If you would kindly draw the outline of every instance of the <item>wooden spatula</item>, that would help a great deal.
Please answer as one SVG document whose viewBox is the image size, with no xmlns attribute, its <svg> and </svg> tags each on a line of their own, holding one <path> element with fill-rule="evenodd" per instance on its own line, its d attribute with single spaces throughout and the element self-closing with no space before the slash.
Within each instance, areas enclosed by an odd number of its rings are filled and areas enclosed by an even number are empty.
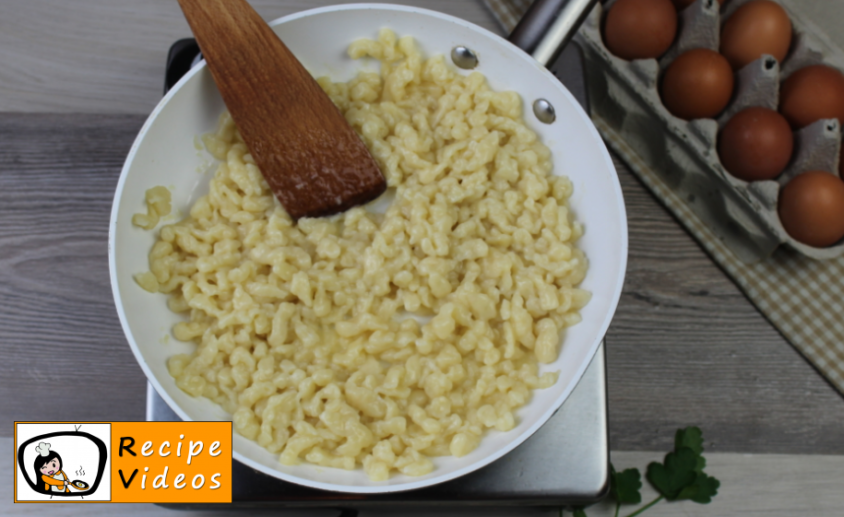
<svg viewBox="0 0 844 517">
<path fill-rule="evenodd" d="M 255 161 L 278 199 L 294 219 L 334 214 L 376 198 L 386 189 L 386 180 L 364 144 L 329 98 L 296 58 L 245 0 L 178 0 L 219 90 Z"/>
</svg>

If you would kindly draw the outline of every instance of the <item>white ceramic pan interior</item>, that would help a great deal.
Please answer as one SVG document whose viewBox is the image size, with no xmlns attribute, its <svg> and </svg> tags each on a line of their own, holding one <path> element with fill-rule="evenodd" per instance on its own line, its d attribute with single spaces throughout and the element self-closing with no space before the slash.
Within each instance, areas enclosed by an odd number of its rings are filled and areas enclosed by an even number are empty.
<svg viewBox="0 0 844 517">
<path fill-rule="evenodd" d="M 348 80 L 363 67 L 374 69 L 375 63 L 350 60 L 345 52 L 350 42 L 363 37 L 375 38 L 380 28 L 389 27 L 399 35 L 413 35 L 425 53 L 449 55 L 455 45 L 465 45 L 479 54 L 478 71 L 485 74 L 494 90 L 515 90 L 523 97 L 527 122 L 553 151 L 554 173 L 568 175 L 574 183 L 573 210 L 586 229 L 579 243 L 591 263 L 582 287 L 594 293 L 591 301 L 582 311 L 583 322 L 567 330 L 558 360 L 543 369 L 560 371 L 559 380 L 552 388 L 535 391 L 531 402 L 518 412 L 519 425 L 508 433 L 489 431 L 477 449 L 463 458 L 435 458 L 435 470 L 422 478 L 396 475 L 386 482 L 371 482 L 362 470 L 348 471 L 307 465 L 283 466 L 275 455 L 239 435 L 234 436 L 234 458 L 256 469 L 284 480 L 320 489 L 362 493 L 394 492 L 433 485 L 469 473 L 497 459 L 519 445 L 551 417 L 574 388 L 606 333 L 620 296 L 627 258 L 627 225 L 621 190 L 611 159 L 597 131 L 571 94 L 545 68 L 503 38 L 458 18 L 423 9 L 379 4 L 357 4 L 316 9 L 281 18 L 271 23 L 278 35 L 315 76 L 327 75 L 336 80 Z M 145 211 L 144 191 L 161 184 L 172 189 L 175 217 L 184 216 L 195 199 L 207 191 L 213 165 L 209 156 L 194 145 L 196 136 L 213 130 L 224 106 L 205 64 L 195 67 L 162 99 L 141 130 L 129 154 L 118 183 L 110 223 L 109 254 L 111 281 L 118 314 L 129 344 L 148 379 L 177 414 L 185 420 L 227 420 L 230 416 L 209 400 L 192 398 L 177 388 L 166 367 L 166 359 L 174 354 L 190 352 L 194 345 L 175 341 L 169 330 L 181 318 L 167 309 L 165 295 L 144 292 L 133 280 L 133 274 L 148 270 L 147 255 L 154 241 L 154 233 L 131 225 L 132 214 Z M 558 117 L 550 126 L 537 121 L 529 106 L 538 97 L 551 101 Z"/>
</svg>

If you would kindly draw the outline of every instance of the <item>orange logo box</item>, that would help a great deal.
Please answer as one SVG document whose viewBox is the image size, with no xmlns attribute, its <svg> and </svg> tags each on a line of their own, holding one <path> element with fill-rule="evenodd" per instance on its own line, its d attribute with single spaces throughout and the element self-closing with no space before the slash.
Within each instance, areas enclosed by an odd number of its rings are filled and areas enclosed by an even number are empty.
<svg viewBox="0 0 844 517">
<path fill-rule="evenodd" d="M 232 422 L 113 422 L 111 433 L 111 468 L 112 502 L 129 503 L 230 503 L 232 499 Z"/>
</svg>

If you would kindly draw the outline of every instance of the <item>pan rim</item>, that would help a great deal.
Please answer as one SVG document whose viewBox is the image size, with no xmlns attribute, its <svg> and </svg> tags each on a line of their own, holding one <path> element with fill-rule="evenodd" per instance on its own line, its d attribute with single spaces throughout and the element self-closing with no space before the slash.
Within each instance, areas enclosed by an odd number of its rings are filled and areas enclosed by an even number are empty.
<svg viewBox="0 0 844 517">
<path fill-rule="evenodd" d="M 271 468 L 247 457 L 233 449 L 233 457 L 243 464 L 276 478 L 296 484 L 329 491 L 364 494 L 395 493 L 431 486 L 452 480 L 484 467 L 503 456 L 520 445 L 531 436 L 558 410 L 571 393 L 593 358 L 611 322 L 619 301 L 627 263 L 628 241 L 626 212 L 620 185 L 617 179 L 613 183 L 613 192 L 607 194 L 618 207 L 619 215 L 618 224 L 623 229 L 618 247 L 620 251 L 620 272 L 612 293 L 605 293 L 609 300 L 609 309 L 601 322 L 599 336 L 590 346 L 587 360 L 580 364 L 573 380 L 555 401 L 537 419 L 535 423 L 494 453 L 459 469 L 420 480 L 403 483 L 366 486 L 327 483 L 291 475 Z M 128 155 L 118 183 L 112 208 L 109 235 L 109 260 L 111 285 L 120 322 L 135 357 L 149 381 L 158 393 L 180 418 L 187 421 L 194 420 L 169 395 L 162 387 L 144 358 L 132 334 L 122 302 L 118 285 L 115 246 L 118 210 L 130 166 L 146 133 L 150 130 L 152 123 L 182 86 L 205 67 L 204 61 L 187 73 L 157 105 L 140 131 Z M 546 68 L 502 37 L 482 27 L 457 17 L 423 8 L 390 4 L 357 3 L 322 7 L 302 11 L 278 18 L 268 23 L 272 27 L 300 19 L 330 12 L 358 10 L 398 11 L 428 16 L 452 23 L 478 33 L 498 45 L 509 47 L 518 57 L 531 63 L 576 107 L 586 126 L 595 139 L 602 142 L 598 131 L 572 95 Z M 601 148 L 602 159 L 610 170 L 614 170 L 611 158 L 603 142 Z"/>
</svg>

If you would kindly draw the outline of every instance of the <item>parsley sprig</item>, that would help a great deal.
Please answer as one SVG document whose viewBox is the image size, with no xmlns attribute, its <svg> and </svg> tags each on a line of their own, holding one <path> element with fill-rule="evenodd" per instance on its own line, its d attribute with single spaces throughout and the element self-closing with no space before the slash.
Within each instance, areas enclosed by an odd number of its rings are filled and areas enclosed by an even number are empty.
<svg viewBox="0 0 844 517">
<path fill-rule="evenodd" d="M 647 466 L 646 479 L 660 495 L 656 498 L 626 517 L 636 517 L 664 499 L 669 501 L 688 500 L 707 505 L 716 494 L 721 482 L 705 473 L 706 461 L 702 454 L 704 450 L 702 432 L 698 427 L 688 427 L 676 431 L 674 449 L 666 455 L 662 463 L 652 462 Z M 609 498 L 616 502 L 615 517 L 618 517 L 622 504 L 641 504 L 640 490 L 642 486 L 641 475 L 638 469 L 632 468 L 618 473 L 611 464 Z M 576 507 L 574 511 L 574 517 L 587 517 L 583 507 Z"/>
</svg>

